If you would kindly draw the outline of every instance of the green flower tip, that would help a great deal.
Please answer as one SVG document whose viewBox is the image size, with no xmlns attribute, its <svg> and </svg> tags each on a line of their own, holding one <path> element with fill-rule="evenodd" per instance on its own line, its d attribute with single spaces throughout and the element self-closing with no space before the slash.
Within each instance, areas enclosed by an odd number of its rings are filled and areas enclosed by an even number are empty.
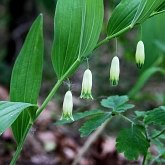
<svg viewBox="0 0 165 165">
<path fill-rule="evenodd" d="M 137 64 L 136 62 L 137 68 L 141 69 L 143 67 L 144 63 L 142 63 L 138 62 Z"/>
<path fill-rule="evenodd" d="M 92 93 L 86 93 L 82 92 L 80 96 L 80 98 L 85 99 L 93 99 L 92 95 L 90 94 Z"/>
<path fill-rule="evenodd" d="M 60 120 L 65 120 L 63 119 L 67 120 L 71 120 L 74 121 L 73 115 L 68 113 L 65 113 L 63 112 Z"/>
<path fill-rule="evenodd" d="M 110 80 L 111 82 L 112 87 L 113 86 L 117 86 L 118 85 L 118 81 L 120 80 L 113 79 L 115 80 Z"/>
</svg>

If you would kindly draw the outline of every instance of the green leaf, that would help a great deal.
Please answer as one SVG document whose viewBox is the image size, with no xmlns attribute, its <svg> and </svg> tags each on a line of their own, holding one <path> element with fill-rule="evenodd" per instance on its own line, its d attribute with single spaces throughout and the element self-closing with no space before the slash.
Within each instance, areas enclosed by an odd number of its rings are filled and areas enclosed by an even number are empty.
<svg viewBox="0 0 165 165">
<path fill-rule="evenodd" d="M 111 117 L 111 113 L 101 113 L 99 114 L 94 116 L 84 123 L 83 125 L 79 130 L 81 134 L 81 137 L 87 136 L 89 135 L 94 131 L 106 121 Z"/>
<path fill-rule="evenodd" d="M 134 113 L 136 114 L 137 118 L 144 118 L 145 114 L 146 116 L 146 111 L 135 111 Z"/>
<path fill-rule="evenodd" d="M 116 111 L 122 113 L 120 112 L 124 112 L 135 107 L 134 106 L 133 104 L 125 104 L 120 106 L 116 109 Z"/>
<path fill-rule="evenodd" d="M 101 104 L 102 106 L 108 108 L 112 108 L 112 109 L 116 107 L 120 106 L 127 102 L 129 100 L 128 97 L 129 96 L 124 95 L 126 96 L 120 96 L 116 95 L 118 96 L 111 96 L 106 99 L 102 99 Z"/>
<path fill-rule="evenodd" d="M 156 12 L 161 12 L 159 11 L 165 10 L 165 2 L 161 4 L 156 10 Z"/>
<path fill-rule="evenodd" d="M 157 8 L 163 4 L 164 0 L 141 0 L 141 1 L 136 14 L 132 22 L 132 25 L 135 25 L 136 23 L 140 23 L 144 22 L 148 17 L 149 19 L 149 17 Z"/>
<path fill-rule="evenodd" d="M 129 109 L 133 108 L 135 106 L 132 104 L 126 104 L 127 101 L 128 103 L 129 98 L 128 100 L 128 96 L 124 95 L 125 96 L 120 96 L 116 95 L 118 96 L 111 96 L 106 99 L 102 99 L 101 104 L 103 107 L 112 109 L 113 111 L 120 112 L 124 112 Z"/>
<path fill-rule="evenodd" d="M 152 111 L 147 112 L 145 117 L 144 120 L 145 123 L 148 124 L 163 125 L 165 125 L 165 106 L 161 106 L 161 107 L 153 109 Z"/>
<path fill-rule="evenodd" d="M 160 139 L 165 140 L 165 133 L 164 135 L 165 132 L 163 128 L 159 130 L 156 130 L 158 129 L 153 130 L 150 134 L 152 142 L 154 142 L 154 140 L 157 140 L 155 139 L 159 140 L 158 139 L 162 140 Z M 161 136 L 160 134 L 161 132 Z M 163 132 L 163 133 L 162 134 L 162 132 Z M 151 137 L 151 135 L 152 135 L 152 136 Z M 158 137 L 158 135 L 159 135 L 159 136 Z M 156 137 L 158 138 L 155 138 Z"/>
<path fill-rule="evenodd" d="M 165 44 L 162 42 L 158 40 L 155 40 L 155 44 L 159 50 L 161 50 L 164 54 L 165 52 Z"/>
<path fill-rule="evenodd" d="M 55 32 L 53 45 L 52 52 L 52 62 L 56 73 L 59 80 L 69 69 L 71 69 L 73 64 L 77 61 L 79 62 L 76 68 L 80 64 L 81 59 L 89 55 L 92 51 L 96 45 L 100 35 L 103 19 L 103 0 L 58 0 L 56 8 L 55 18 L 54 22 L 55 22 L 54 30 Z M 71 70 L 72 73 L 75 70 Z"/>
<path fill-rule="evenodd" d="M 108 23 L 107 32 L 109 37 L 110 36 L 117 34 L 120 31 L 130 26 L 132 22 L 132 20 L 133 20 L 138 8 L 139 4 L 141 0 L 121 0 L 121 2 L 119 4 L 114 10 L 112 14 Z"/>
<path fill-rule="evenodd" d="M 157 9 L 159 7 L 163 5 L 164 0 L 121 0 L 121 1 L 117 7 L 114 10 L 110 18 L 108 23 L 107 30 L 108 38 L 113 37 L 111 38 L 117 37 L 120 33 L 130 29 L 135 25 L 143 22 L 151 16 Z"/>
<path fill-rule="evenodd" d="M 0 104 L 0 135 L 8 128 L 11 126 L 11 125 L 17 118 L 23 110 L 29 107 L 31 107 L 36 106 L 29 103 L 13 102 L 1 101 Z"/>
<path fill-rule="evenodd" d="M 104 112 L 98 109 L 94 110 L 91 110 L 83 112 L 75 113 L 73 115 L 74 121 L 72 120 L 65 120 L 67 119 L 60 120 L 55 123 L 57 125 L 61 125 L 65 124 L 72 123 L 79 120 L 84 118 L 94 116 L 92 115 L 97 115 L 102 113 Z"/>
<path fill-rule="evenodd" d="M 164 52 L 165 38 L 162 34 L 165 28 L 165 13 L 163 13 L 158 15 L 157 15 L 149 19 L 142 24 L 142 41 L 144 42 L 145 48 L 145 63 L 142 69 L 142 73 L 143 72 L 157 62 L 160 57 L 164 58 Z M 154 30 L 148 30 L 151 26 Z"/>
<path fill-rule="evenodd" d="M 44 48 L 43 41 L 43 17 L 41 14 L 35 21 L 30 29 L 30 30 L 26 38 L 25 42 L 15 63 L 12 74 L 10 89 L 10 101 L 15 102 L 24 102 L 28 103 L 37 104 L 37 101 L 41 84 L 42 75 L 43 57 L 43 46 Z M 15 122 L 13 123 L 12 128 L 13 133 L 15 138 L 18 143 L 20 141 L 24 131 L 27 126 L 30 119 L 29 115 L 27 111 L 23 111 Z M 32 111 L 31 111 L 33 118 L 35 115 L 35 110 L 34 110 Z"/>
<path fill-rule="evenodd" d="M 137 160 L 139 156 L 140 155 L 144 155 L 146 154 L 149 147 L 149 143 L 146 139 L 144 133 L 140 128 L 136 126 L 132 126 L 132 128 L 121 130 L 116 140 L 116 145 L 117 151 L 121 153 L 123 152 L 126 158 L 130 160 Z"/>
</svg>

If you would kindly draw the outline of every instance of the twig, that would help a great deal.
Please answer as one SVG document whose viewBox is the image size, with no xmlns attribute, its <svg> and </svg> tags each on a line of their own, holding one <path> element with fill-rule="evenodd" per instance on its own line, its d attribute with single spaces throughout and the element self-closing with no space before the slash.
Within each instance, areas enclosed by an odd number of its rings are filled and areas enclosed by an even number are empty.
<svg viewBox="0 0 165 165">
<path fill-rule="evenodd" d="M 89 148 L 98 137 L 105 128 L 108 123 L 109 122 L 111 118 L 109 119 L 100 126 L 95 132 L 91 134 L 87 140 L 84 145 L 80 150 L 73 161 L 72 165 L 77 165 L 79 163 L 83 156 Z"/>
<path fill-rule="evenodd" d="M 165 133 L 165 129 L 164 128 L 161 132 L 151 138 L 152 140 L 155 139 L 164 133 Z"/>
<path fill-rule="evenodd" d="M 133 124 L 135 123 L 130 119 L 122 114 L 119 114 L 119 116 L 120 116 L 127 121 Z"/>
<path fill-rule="evenodd" d="M 101 41 L 95 46 L 94 50 L 106 43 L 110 41 L 112 39 L 119 36 L 120 35 L 132 28 L 132 25 L 130 25 L 126 27 L 118 32 L 107 37 Z"/>
<path fill-rule="evenodd" d="M 156 15 L 161 14 L 165 12 L 165 10 L 162 10 L 158 12 L 153 12 L 155 13 L 151 14 L 149 18 L 150 18 Z"/>
<path fill-rule="evenodd" d="M 144 155 L 142 165 L 145 165 L 147 155 L 148 154 Z"/>
</svg>

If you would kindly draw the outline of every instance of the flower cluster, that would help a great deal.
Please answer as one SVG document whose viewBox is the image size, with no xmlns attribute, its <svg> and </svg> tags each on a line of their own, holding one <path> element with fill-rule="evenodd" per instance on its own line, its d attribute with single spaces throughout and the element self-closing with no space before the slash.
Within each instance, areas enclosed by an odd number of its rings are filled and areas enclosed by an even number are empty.
<svg viewBox="0 0 165 165">
<path fill-rule="evenodd" d="M 91 92 L 92 90 L 92 73 L 88 68 L 84 73 L 83 75 L 82 86 L 80 98 L 87 99 L 93 99 Z M 69 89 L 69 91 L 67 91 L 64 97 L 63 106 L 63 111 L 61 119 L 64 119 L 69 120 L 69 119 L 74 121 L 74 119 L 72 115 L 73 105 L 72 93 Z M 120 64 L 119 59 L 116 55 L 112 60 L 111 62 L 110 73 L 110 81 L 112 85 L 113 86 L 114 86 L 118 85 L 120 72 Z M 145 54 L 144 45 L 142 41 L 139 41 L 137 45 L 135 57 L 136 61 L 137 67 L 140 68 L 143 66 L 145 58 Z"/>
</svg>

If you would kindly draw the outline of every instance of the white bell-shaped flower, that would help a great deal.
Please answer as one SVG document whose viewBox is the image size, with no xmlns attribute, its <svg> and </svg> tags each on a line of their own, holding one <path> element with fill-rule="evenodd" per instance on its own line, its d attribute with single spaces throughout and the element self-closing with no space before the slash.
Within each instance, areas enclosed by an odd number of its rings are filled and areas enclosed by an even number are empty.
<svg viewBox="0 0 165 165">
<path fill-rule="evenodd" d="M 92 74 L 90 70 L 88 68 L 84 73 L 82 83 L 82 88 L 80 98 L 89 99 L 93 99 L 91 92 L 92 88 Z"/>
<path fill-rule="evenodd" d="M 64 97 L 63 106 L 63 111 L 62 115 L 61 120 L 64 119 L 69 120 L 70 119 L 74 121 L 74 119 L 72 115 L 73 106 L 73 102 L 72 93 L 71 91 L 67 91 Z"/>
<path fill-rule="evenodd" d="M 136 56 L 135 57 L 136 59 L 136 63 L 138 68 L 142 68 L 143 64 L 144 66 L 145 56 L 145 50 L 143 41 L 139 41 L 137 45 L 136 52 Z"/>
<path fill-rule="evenodd" d="M 117 85 L 119 80 L 120 70 L 119 58 L 116 56 L 112 59 L 110 70 L 110 79 L 112 86 L 116 86 Z"/>
</svg>

